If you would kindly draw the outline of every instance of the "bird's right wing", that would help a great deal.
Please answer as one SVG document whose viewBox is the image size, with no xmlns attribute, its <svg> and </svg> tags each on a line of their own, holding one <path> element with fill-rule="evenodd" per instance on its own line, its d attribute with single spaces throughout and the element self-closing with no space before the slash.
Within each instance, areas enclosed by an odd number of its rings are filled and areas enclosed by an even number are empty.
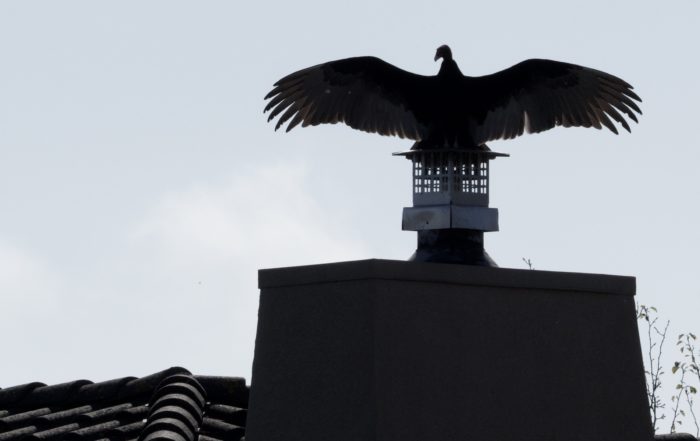
<svg viewBox="0 0 700 441">
<path fill-rule="evenodd" d="M 279 80 L 265 98 L 270 100 L 264 110 L 271 111 L 268 122 L 281 113 L 275 129 L 291 119 L 286 129 L 288 131 L 300 123 L 304 126 L 342 122 L 353 128 L 363 131 L 419 140 L 427 136 L 427 127 L 420 120 L 420 103 L 430 90 L 435 78 L 409 73 L 375 57 L 356 57 L 324 63 L 295 72 Z"/>
</svg>

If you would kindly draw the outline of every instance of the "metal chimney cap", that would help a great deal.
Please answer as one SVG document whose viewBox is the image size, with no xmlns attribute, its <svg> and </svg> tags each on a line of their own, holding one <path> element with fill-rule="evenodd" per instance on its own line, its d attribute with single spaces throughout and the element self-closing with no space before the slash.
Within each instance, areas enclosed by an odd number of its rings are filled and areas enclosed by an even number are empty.
<svg viewBox="0 0 700 441">
<path fill-rule="evenodd" d="M 471 149 L 423 149 L 419 150 L 412 150 L 401 152 L 396 152 L 392 153 L 392 156 L 403 156 L 410 160 L 412 156 L 417 154 L 428 153 L 471 153 L 483 155 L 488 157 L 488 159 L 494 159 L 497 157 L 509 157 L 510 154 L 495 152 L 489 150 Z"/>
</svg>

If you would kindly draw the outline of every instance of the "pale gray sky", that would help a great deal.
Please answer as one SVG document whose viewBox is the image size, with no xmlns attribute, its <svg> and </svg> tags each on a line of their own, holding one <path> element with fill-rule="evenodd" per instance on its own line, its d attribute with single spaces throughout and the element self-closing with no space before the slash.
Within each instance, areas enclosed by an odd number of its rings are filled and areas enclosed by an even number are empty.
<svg viewBox="0 0 700 441">
<path fill-rule="evenodd" d="M 605 70 L 632 83 L 643 100 L 643 116 L 631 135 L 581 129 L 561 129 L 490 145 L 512 156 L 493 163 L 492 205 L 501 210 L 501 232 L 487 234 L 487 250 L 502 267 L 525 268 L 522 257 L 529 257 L 538 269 L 635 275 L 638 279 L 638 301 L 657 306 L 678 331 L 700 331 L 698 278 L 700 158 L 697 104 L 700 94 L 697 83 L 700 1 L 635 2 L 490 1 L 486 2 L 400 1 L 189 2 L 181 1 L 16 1 L 0 2 L 0 336 L 0 387 L 31 381 L 58 382 L 84 377 L 96 380 L 149 373 L 177 364 L 198 373 L 250 376 L 257 307 L 256 268 L 366 258 L 406 259 L 414 249 L 415 234 L 400 231 L 401 208 L 410 204 L 410 164 L 390 153 L 410 148 L 410 142 L 356 132 L 338 125 L 275 133 L 262 114 L 263 97 L 279 77 L 312 64 L 356 55 L 375 55 L 410 71 L 435 74 L 434 51 L 439 44 L 449 43 L 463 72 L 473 75 L 492 73 L 526 58 L 552 58 Z"/>
</svg>

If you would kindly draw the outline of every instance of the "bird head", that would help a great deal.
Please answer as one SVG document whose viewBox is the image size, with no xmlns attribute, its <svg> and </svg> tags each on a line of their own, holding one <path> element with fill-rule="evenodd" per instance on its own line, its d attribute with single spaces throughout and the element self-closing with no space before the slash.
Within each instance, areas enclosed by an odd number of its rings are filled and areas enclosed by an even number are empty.
<svg viewBox="0 0 700 441">
<path fill-rule="evenodd" d="M 448 45 L 443 45 L 439 47 L 438 46 L 435 56 L 434 60 L 436 61 L 441 58 L 445 60 L 450 60 L 452 59 L 452 55 L 451 50 Z"/>
</svg>

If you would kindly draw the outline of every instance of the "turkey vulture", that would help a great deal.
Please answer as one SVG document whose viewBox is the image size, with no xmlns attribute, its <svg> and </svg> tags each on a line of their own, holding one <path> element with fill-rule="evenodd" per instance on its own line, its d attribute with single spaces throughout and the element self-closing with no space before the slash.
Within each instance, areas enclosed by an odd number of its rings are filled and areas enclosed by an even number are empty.
<svg viewBox="0 0 700 441">
<path fill-rule="evenodd" d="M 295 72 L 279 80 L 264 99 L 270 99 L 265 108 L 266 112 L 271 110 L 268 121 L 281 114 L 274 129 L 289 121 L 287 132 L 299 124 L 303 126 L 342 122 L 359 130 L 415 140 L 414 148 L 481 148 L 490 140 L 515 138 L 525 132 L 536 133 L 558 126 L 606 127 L 614 133 L 618 132 L 613 120 L 630 132 L 630 127 L 622 114 L 637 122 L 635 112 L 642 113 L 635 101 L 641 101 L 628 83 L 610 74 L 582 66 L 543 59 L 529 59 L 497 73 L 479 77 L 464 76 L 453 59 L 450 47 L 443 45 L 437 49 L 435 60 L 444 59 L 436 76 L 423 76 L 402 70 L 376 57 L 355 57 L 324 63 Z"/>
</svg>

